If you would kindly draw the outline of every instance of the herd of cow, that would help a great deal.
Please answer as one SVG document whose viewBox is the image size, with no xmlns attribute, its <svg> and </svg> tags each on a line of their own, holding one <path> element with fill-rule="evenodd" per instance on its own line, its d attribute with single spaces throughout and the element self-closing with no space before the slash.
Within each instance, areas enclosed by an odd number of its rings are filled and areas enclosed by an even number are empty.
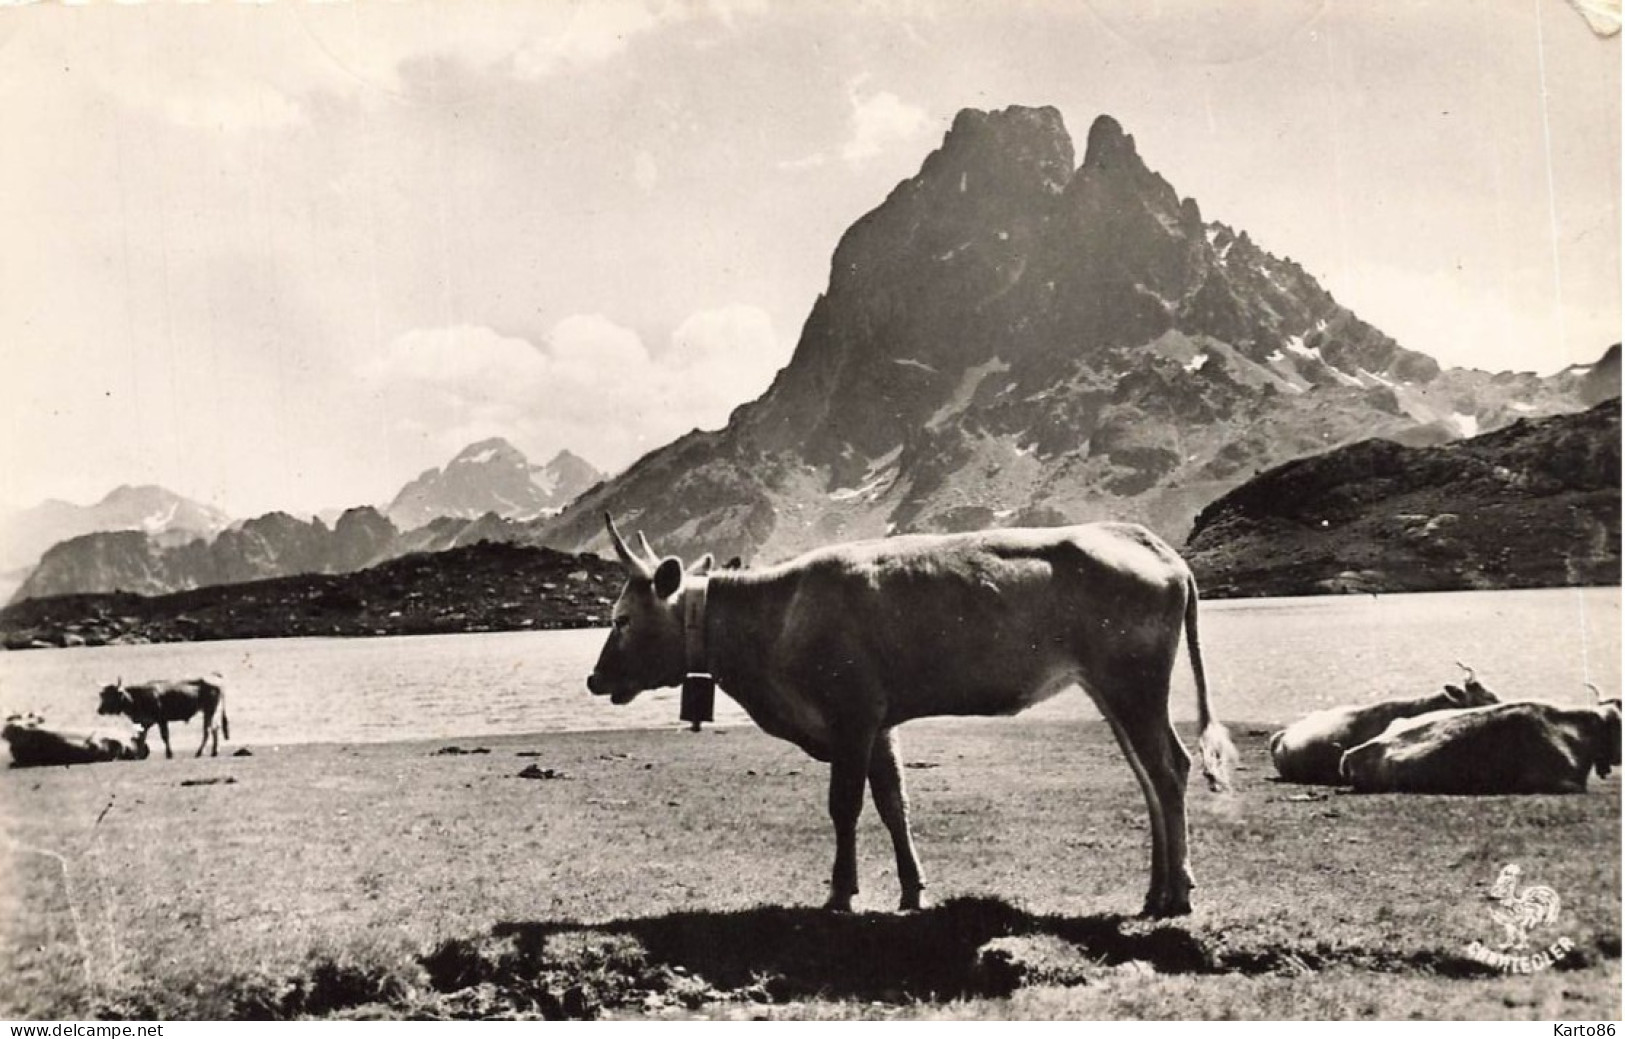
<svg viewBox="0 0 1625 1039">
<path fill-rule="evenodd" d="M 1472 669 L 1458 663 L 1467 672 L 1463 687 L 1447 685 L 1442 693 L 1427 697 L 1316 711 L 1270 737 L 1270 752 L 1281 780 L 1297 783 L 1351 786 L 1356 791 L 1449 794 L 1519 794 L 1583 792 L 1592 771 L 1604 779 L 1621 761 L 1621 700 L 1603 698 L 1595 686 L 1589 686 L 1597 702 L 1592 708 L 1567 708 L 1539 701 L 1504 702 L 1478 682 Z"/>
<path fill-rule="evenodd" d="M 173 758 L 168 725 L 202 715 L 202 738 L 195 756 L 201 756 L 206 745 L 217 756 L 221 734 L 230 739 L 229 724 L 225 710 L 224 691 L 218 674 L 208 678 L 128 684 L 121 680 L 100 690 L 99 716 L 125 716 L 133 726 L 129 737 L 72 734 L 46 728 L 43 719 L 33 714 L 8 716 L 0 735 L 9 745 L 13 767 L 81 764 L 121 760 L 140 760 L 149 756 L 147 733 L 155 724 L 160 731 L 166 758 Z"/>
</svg>

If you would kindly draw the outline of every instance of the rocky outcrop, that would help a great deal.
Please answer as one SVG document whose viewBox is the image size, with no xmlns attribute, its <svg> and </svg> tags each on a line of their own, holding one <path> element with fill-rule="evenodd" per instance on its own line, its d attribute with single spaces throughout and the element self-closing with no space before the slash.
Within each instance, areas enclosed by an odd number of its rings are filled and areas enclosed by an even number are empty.
<svg viewBox="0 0 1625 1039">
<path fill-rule="evenodd" d="M 352 574 L 304 575 L 205 588 L 153 597 L 128 594 L 79 595 L 27 600 L 0 610 L 0 644 L 11 649 L 266 637 L 387 635 L 566 628 L 607 624 L 609 607 L 625 579 L 622 568 L 593 555 L 578 557 L 536 547 L 483 542 L 442 551 L 409 555 Z"/>
<path fill-rule="evenodd" d="M 1412 448 L 1384 440 L 1369 440 L 1284 465 L 1255 478 L 1201 510 L 1185 552 L 1208 597 L 1618 584 L 1620 580 L 1620 403 L 1617 397 L 1584 413 L 1516 423 L 1489 434 L 1436 447 Z"/>
</svg>

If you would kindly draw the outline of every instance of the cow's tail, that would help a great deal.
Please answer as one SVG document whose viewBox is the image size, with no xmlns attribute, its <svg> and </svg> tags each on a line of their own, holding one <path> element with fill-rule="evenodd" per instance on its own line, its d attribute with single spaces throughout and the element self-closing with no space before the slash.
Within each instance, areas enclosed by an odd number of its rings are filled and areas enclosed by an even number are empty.
<svg viewBox="0 0 1625 1039">
<path fill-rule="evenodd" d="M 1202 770 L 1210 788 L 1215 791 L 1229 790 L 1232 784 L 1232 769 L 1238 757 L 1227 728 L 1213 716 L 1202 658 L 1198 628 L 1198 590 L 1194 576 L 1187 575 L 1187 601 L 1185 609 L 1185 638 L 1196 689 L 1199 732 L 1199 753 Z"/>
</svg>

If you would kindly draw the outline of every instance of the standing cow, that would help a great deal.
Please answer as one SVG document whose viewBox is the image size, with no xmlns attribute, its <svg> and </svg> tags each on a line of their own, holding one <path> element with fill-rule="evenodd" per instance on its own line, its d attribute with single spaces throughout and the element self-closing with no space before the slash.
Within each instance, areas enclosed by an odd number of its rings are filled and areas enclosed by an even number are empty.
<svg viewBox="0 0 1625 1039">
<path fill-rule="evenodd" d="M 224 691 L 215 674 L 216 682 L 201 678 L 170 682 L 162 681 L 127 685 L 121 681 L 101 689 L 98 713 L 102 715 L 124 715 L 140 728 L 142 741 L 153 724 L 158 726 L 167 758 L 172 758 L 168 726 L 170 722 L 185 722 L 202 713 L 202 737 L 195 756 L 200 756 L 212 737 L 211 756 L 217 756 L 220 736 L 231 739 L 224 703 Z"/>
<path fill-rule="evenodd" d="M 834 546 L 777 566 L 711 575 L 709 555 L 687 570 L 677 557 L 657 558 L 640 534 L 640 554 L 631 552 L 606 514 L 610 539 L 629 576 L 612 613 L 613 628 L 587 684 L 590 691 L 624 705 L 645 689 L 678 685 L 690 674 L 710 674 L 762 729 L 831 764 L 828 807 L 837 840 L 828 907 L 847 911 L 857 890 L 856 829 L 866 784 L 893 840 L 904 910 L 920 907 L 924 881 L 910 834 L 896 726 L 926 716 L 1013 714 L 1074 685 L 1086 690 L 1104 715 L 1141 785 L 1151 819 L 1152 863 L 1145 913 L 1161 917 L 1190 911 L 1185 791 L 1190 758 L 1168 719 L 1169 682 L 1183 631 L 1195 678 L 1203 770 L 1215 789 L 1224 788 L 1235 752 L 1224 727 L 1212 718 L 1197 636 L 1197 588 L 1183 560 L 1157 537 L 1139 526 L 1112 524 L 897 538 Z"/>
</svg>

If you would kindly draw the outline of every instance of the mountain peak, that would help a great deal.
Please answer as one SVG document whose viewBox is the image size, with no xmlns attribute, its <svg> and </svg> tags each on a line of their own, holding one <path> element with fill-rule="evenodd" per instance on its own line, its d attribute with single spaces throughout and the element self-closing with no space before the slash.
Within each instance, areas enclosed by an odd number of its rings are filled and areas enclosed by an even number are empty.
<svg viewBox="0 0 1625 1039">
<path fill-rule="evenodd" d="M 97 504 L 101 506 L 118 505 L 130 502 L 169 501 L 178 500 L 180 496 L 158 485 L 147 484 L 143 485 L 122 484 L 112 490 Z"/>
<path fill-rule="evenodd" d="M 519 449 L 502 437 L 492 437 L 471 444 L 458 453 L 449 463 L 447 467 L 470 464 L 484 464 L 497 461 L 507 464 L 529 465 L 528 459 Z"/>
<path fill-rule="evenodd" d="M 491 511 L 506 519 L 528 519 L 551 512 L 603 477 L 595 468 L 564 450 L 546 466 L 534 466 L 520 449 L 502 437 L 492 437 L 469 444 L 442 469 L 429 468 L 405 486 L 383 512 L 400 530 L 415 530 L 442 516 L 475 519 Z"/>
<path fill-rule="evenodd" d="M 568 449 L 560 449 L 544 467 L 551 470 L 558 470 L 565 467 L 576 469 L 583 468 L 597 472 L 596 467 Z"/>
<path fill-rule="evenodd" d="M 1102 114 L 1095 119 L 1088 134 L 1084 164 L 1085 169 L 1109 169 L 1129 164 L 1141 165 L 1133 137 L 1125 132 L 1119 122 L 1109 114 Z"/>
<path fill-rule="evenodd" d="M 1058 193 L 1073 174 L 1074 149 L 1060 112 L 1052 107 L 1011 106 L 1001 110 L 962 109 L 955 118 L 939 149 L 926 160 L 921 169 L 921 179 L 952 178 L 956 191 L 959 175 L 967 172 L 979 177 L 991 176 L 996 183 L 1011 178 L 1028 181 L 1035 173 L 1047 189 Z"/>
</svg>

